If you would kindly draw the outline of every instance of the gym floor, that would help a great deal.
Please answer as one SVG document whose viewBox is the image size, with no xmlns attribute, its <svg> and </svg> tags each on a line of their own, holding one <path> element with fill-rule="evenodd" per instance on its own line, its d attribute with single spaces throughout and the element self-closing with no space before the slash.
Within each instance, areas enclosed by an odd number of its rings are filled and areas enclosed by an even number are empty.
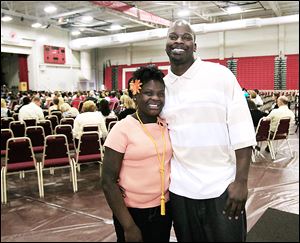
<svg viewBox="0 0 300 243">
<path fill-rule="evenodd" d="M 81 166 L 81 171 L 78 175 L 78 193 L 73 193 L 68 169 L 56 169 L 54 175 L 44 171 L 44 188 L 45 198 L 39 199 L 36 173 L 26 173 L 25 178 L 20 180 L 19 175 L 12 175 L 7 177 L 8 203 L 1 206 L 1 242 L 111 242 L 116 240 L 110 208 L 107 204 L 100 183 L 98 164 Z M 275 160 L 271 160 L 270 154 L 264 151 L 264 147 L 261 148 L 261 153 L 256 156 L 256 162 L 252 162 L 250 167 L 248 184 L 249 190 L 248 200 L 246 206 L 248 231 L 252 228 L 268 207 L 274 208 L 283 211 L 299 214 L 299 130 L 288 138 L 293 152 L 293 159 L 290 155 L 286 141 L 280 141 L 278 145 L 278 152 Z M 170 241 L 176 242 L 175 234 L 172 229 Z M 292 131 L 297 130 L 292 127 Z"/>
</svg>

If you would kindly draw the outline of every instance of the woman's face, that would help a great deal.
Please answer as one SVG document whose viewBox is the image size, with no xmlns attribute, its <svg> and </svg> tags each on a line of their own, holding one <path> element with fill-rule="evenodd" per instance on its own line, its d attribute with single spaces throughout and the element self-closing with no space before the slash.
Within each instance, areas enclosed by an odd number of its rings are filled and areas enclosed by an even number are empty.
<svg viewBox="0 0 300 243">
<path fill-rule="evenodd" d="M 147 83 L 143 85 L 140 93 L 136 96 L 137 100 L 137 104 L 139 112 L 145 116 L 153 117 L 157 117 L 160 113 L 164 105 L 165 101 L 165 85 L 160 82 L 155 80 L 151 80 L 147 82 Z"/>
</svg>

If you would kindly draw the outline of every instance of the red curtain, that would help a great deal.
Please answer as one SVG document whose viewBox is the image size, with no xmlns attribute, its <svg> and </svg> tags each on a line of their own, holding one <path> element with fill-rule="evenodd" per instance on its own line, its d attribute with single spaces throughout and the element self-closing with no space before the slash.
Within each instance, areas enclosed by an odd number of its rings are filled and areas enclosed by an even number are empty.
<svg viewBox="0 0 300 243">
<path fill-rule="evenodd" d="M 18 55 L 19 69 L 19 82 L 26 82 L 27 84 L 27 90 L 29 90 L 28 73 L 28 68 L 27 59 L 28 55 L 20 54 Z"/>
</svg>

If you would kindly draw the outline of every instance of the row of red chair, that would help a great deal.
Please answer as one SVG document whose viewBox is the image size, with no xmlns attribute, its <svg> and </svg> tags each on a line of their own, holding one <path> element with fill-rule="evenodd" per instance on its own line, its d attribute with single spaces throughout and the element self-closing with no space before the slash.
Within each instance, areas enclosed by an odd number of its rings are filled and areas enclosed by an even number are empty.
<svg viewBox="0 0 300 243">
<path fill-rule="evenodd" d="M 290 131 L 290 126 L 291 120 L 289 117 L 283 118 L 281 118 L 277 124 L 274 132 L 270 132 L 271 120 L 269 119 L 265 117 L 261 118 L 256 129 L 256 140 L 258 145 L 256 149 L 253 150 L 252 159 L 254 161 L 255 161 L 255 157 L 259 152 L 257 148 L 261 148 L 263 142 L 266 142 L 269 148 L 272 160 L 275 160 L 277 151 L 275 145 L 274 146 L 274 141 L 279 140 L 284 140 L 288 143 L 289 151 L 292 158 L 294 156 L 293 155 L 288 139 Z"/>
<path fill-rule="evenodd" d="M 7 185 L 6 178 L 8 174 L 23 173 L 26 171 L 36 171 L 38 180 L 39 195 L 42 199 L 44 196 L 43 175 L 43 171 L 47 169 L 62 168 L 68 167 L 71 171 L 71 176 L 74 193 L 78 190 L 77 181 L 77 174 L 76 169 L 79 169 L 80 164 L 92 162 L 92 163 L 99 162 L 99 173 L 101 177 L 101 167 L 103 155 L 100 136 L 99 132 L 95 131 L 83 132 L 74 155 L 71 155 L 67 136 L 63 134 L 49 135 L 45 137 L 44 145 L 42 147 L 42 157 L 41 161 L 37 161 L 34 149 L 40 146 L 34 146 L 32 140 L 28 137 L 9 138 L 6 142 L 5 152 L 2 154 L 2 140 L 1 143 L 1 154 L 5 155 L 5 161 L 1 169 L 1 199 L 2 203 L 7 203 Z M 33 127 L 38 130 L 42 130 L 42 127 Z M 2 135 L 3 129 L 1 129 L 1 141 L 2 139 Z M 4 133 L 10 130 L 8 129 L 4 129 Z M 66 126 L 72 127 L 69 125 L 63 125 Z"/>
</svg>

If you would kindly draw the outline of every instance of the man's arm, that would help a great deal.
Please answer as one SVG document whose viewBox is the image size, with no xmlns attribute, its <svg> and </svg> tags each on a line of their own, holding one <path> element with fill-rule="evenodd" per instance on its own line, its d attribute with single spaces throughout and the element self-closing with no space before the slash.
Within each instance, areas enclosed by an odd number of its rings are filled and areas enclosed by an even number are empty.
<svg viewBox="0 0 300 243">
<path fill-rule="evenodd" d="M 244 210 L 248 194 L 248 185 L 247 187 L 248 179 L 248 175 L 250 164 L 252 149 L 252 147 L 248 147 L 240 149 L 235 151 L 236 157 L 236 174 L 235 179 L 228 187 L 228 198 L 223 213 L 228 215 L 229 219 L 233 218 L 238 219 L 241 213 L 244 213 Z"/>
</svg>

